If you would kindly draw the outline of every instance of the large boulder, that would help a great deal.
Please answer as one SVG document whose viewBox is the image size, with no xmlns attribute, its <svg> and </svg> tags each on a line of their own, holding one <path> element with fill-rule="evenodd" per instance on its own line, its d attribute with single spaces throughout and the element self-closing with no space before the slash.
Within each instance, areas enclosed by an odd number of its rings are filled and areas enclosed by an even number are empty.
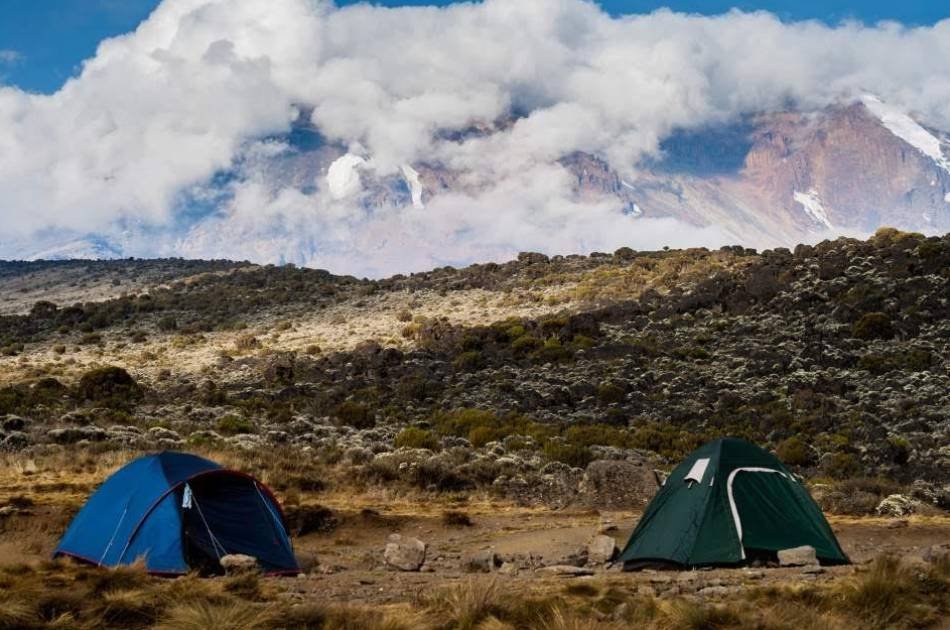
<svg viewBox="0 0 950 630">
<path fill-rule="evenodd" d="M 427 545 L 414 537 L 403 537 L 398 534 L 392 534 L 389 538 L 384 551 L 384 560 L 388 566 L 404 571 L 418 571 L 425 561 Z"/>
<path fill-rule="evenodd" d="M 779 566 L 806 566 L 817 565 L 818 561 L 816 551 L 813 547 L 807 545 L 794 548 L 782 550 L 778 551 Z"/>
<path fill-rule="evenodd" d="M 587 554 L 588 564 L 592 566 L 605 564 L 613 560 L 618 551 L 616 541 L 611 536 L 603 535 L 596 535 L 587 546 Z"/>
<path fill-rule="evenodd" d="M 652 466 L 645 461 L 615 460 L 595 460 L 588 465 L 581 481 L 580 490 L 580 498 L 582 502 L 596 507 L 621 509 L 641 507 L 648 503 L 658 489 Z"/>
</svg>

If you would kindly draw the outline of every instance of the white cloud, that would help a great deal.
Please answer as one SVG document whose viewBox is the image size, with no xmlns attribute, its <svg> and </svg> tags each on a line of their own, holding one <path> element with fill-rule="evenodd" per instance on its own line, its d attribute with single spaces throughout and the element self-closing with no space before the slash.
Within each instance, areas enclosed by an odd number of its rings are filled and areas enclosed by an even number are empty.
<svg viewBox="0 0 950 630">
<path fill-rule="evenodd" d="M 438 8 L 389 9 L 360 5 L 339 9 L 322 0 L 167 0 L 133 33 L 103 42 L 79 75 L 50 97 L 0 86 L 0 216 L 6 238 L 29 239 L 39 231 L 99 232 L 132 225 L 166 234 L 160 243 L 133 239 L 136 250 L 274 260 L 283 255 L 342 271 L 384 272 L 419 268 L 430 263 L 502 256 L 519 250 L 582 251 L 619 245 L 712 244 L 718 234 L 632 219 L 608 204 L 573 200 L 562 169 L 552 161 L 578 149 L 600 155 L 625 174 L 674 127 L 698 125 L 793 102 L 813 109 L 869 91 L 937 126 L 950 127 L 950 20 L 925 28 L 847 24 L 833 28 L 814 22 L 786 24 L 768 13 L 734 13 L 708 18 L 664 12 L 614 19 L 583 0 L 496 0 Z M 466 173 L 464 190 L 415 206 L 369 211 L 351 202 L 332 200 L 319 173 L 315 192 L 268 181 L 263 169 L 242 165 L 243 181 L 231 184 L 233 197 L 215 217 L 184 231 L 180 227 L 178 196 L 245 158 L 254 139 L 287 131 L 298 103 L 313 108 L 312 121 L 328 140 L 367 158 L 365 167 L 380 176 L 400 173 L 403 164 L 435 160 Z M 497 120 L 513 110 L 525 115 L 501 132 L 456 142 L 434 132 Z M 293 245 L 268 243 L 266 236 L 283 231 L 294 236 Z"/>
<path fill-rule="evenodd" d="M 10 49 L 0 49 L 0 65 L 10 65 L 18 62 L 23 59 L 23 55 L 18 51 Z"/>
</svg>

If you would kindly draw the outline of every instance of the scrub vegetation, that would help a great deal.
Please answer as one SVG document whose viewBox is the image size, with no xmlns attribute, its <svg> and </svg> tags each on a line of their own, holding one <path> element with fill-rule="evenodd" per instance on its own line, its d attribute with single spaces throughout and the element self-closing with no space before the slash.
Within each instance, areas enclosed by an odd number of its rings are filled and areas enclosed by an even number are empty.
<svg viewBox="0 0 950 630">
<path fill-rule="evenodd" d="M 504 534 L 517 552 L 556 542 L 581 525 L 587 538 L 607 518 L 630 527 L 663 474 L 697 446 L 724 435 L 746 438 L 773 451 L 800 476 L 827 513 L 886 536 L 899 554 L 903 535 L 918 549 L 937 544 L 947 534 L 950 383 L 950 239 L 883 230 L 867 241 L 845 239 L 760 253 L 740 247 L 551 257 L 526 252 L 513 261 L 369 280 L 306 269 L 213 261 L 145 261 L 0 263 L 1 308 L 0 325 L 0 627 L 209 627 L 229 627 L 398 628 L 775 627 L 844 627 L 855 618 L 865 627 L 925 627 L 946 616 L 946 561 L 881 560 L 856 571 L 743 582 L 741 593 L 665 590 L 666 583 L 603 574 L 570 590 L 523 569 L 515 588 L 485 580 L 445 585 L 446 566 L 405 583 L 378 572 L 374 559 L 390 533 L 443 536 L 433 561 L 459 566 L 465 553 L 490 547 Z M 194 451 L 258 477 L 278 493 L 305 556 L 308 580 L 155 580 L 125 569 L 114 576 L 128 586 L 102 585 L 104 572 L 41 562 L 82 502 L 105 476 L 137 454 L 161 449 Z M 860 547 L 863 563 L 884 550 Z M 343 594 L 362 603 L 340 609 Z M 318 583 L 340 596 L 320 597 Z"/>
</svg>

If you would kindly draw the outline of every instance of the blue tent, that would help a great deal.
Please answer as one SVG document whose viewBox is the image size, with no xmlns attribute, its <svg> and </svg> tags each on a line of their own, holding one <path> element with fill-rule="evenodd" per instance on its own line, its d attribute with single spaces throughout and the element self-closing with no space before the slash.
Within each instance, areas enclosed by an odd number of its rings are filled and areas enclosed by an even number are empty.
<svg viewBox="0 0 950 630">
<path fill-rule="evenodd" d="M 68 556 L 101 566 L 114 566 L 132 563 L 143 557 L 149 573 L 175 575 L 186 573 L 191 569 L 220 571 L 219 558 L 229 554 L 245 554 L 255 557 L 266 572 L 276 574 L 295 574 L 299 572 L 279 504 L 273 495 L 265 486 L 246 474 L 226 469 L 207 459 L 183 453 L 165 452 L 135 459 L 108 478 L 76 516 L 54 552 L 54 556 Z"/>
</svg>

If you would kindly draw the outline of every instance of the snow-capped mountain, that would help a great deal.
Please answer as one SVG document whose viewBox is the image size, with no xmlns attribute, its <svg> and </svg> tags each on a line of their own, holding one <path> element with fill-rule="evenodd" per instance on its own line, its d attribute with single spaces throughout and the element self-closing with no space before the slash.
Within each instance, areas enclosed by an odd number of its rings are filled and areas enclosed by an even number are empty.
<svg viewBox="0 0 950 630">
<path fill-rule="evenodd" d="M 552 161 L 529 185 L 539 189 L 565 185 L 568 199 L 559 201 L 601 213 L 596 235 L 580 235 L 573 248 L 618 243 L 652 221 L 672 221 L 716 236 L 703 245 L 731 242 L 757 247 L 786 246 L 843 234 L 864 235 L 883 225 L 930 233 L 950 232 L 950 134 L 918 124 L 912 115 L 866 94 L 857 101 L 810 112 L 792 110 L 748 115 L 736 121 L 694 129 L 676 129 L 661 142 L 659 153 L 621 173 L 600 156 L 578 151 Z M 182 197 L 196 208 L 172 225 L 129 234 L 127 225 L 121 234 L 59 234 L 24 243 L 0 242 L 0 258 L 92 258 L 159 255 L 248 259 L 260 262 L 326 266 L 365 254 L 374 259 L 359 271 L 381 274 L 397 269 L 461 262 L 547 245 L 543 222 L 551 220 L 551 213 L 526 216 L 521 224 L 539 223 L 538 233 L 520 240 L 515 228 L 491 233 L 500 243 L 494 249 L 460 246 L 457 258 L 443 260 L 423 255 L 433 242 L 450 242 L 462 233 L 478 234 L 478 204 L 472 204 L 495 184 L 462 168 L 431 158 L 385 168 L 359 148 L 327 143 L 310 123 L 305 108 L 289 134 L 260 140 L 226 171 Z M 510 130 L 518 118 L 509 116 L 496 121 L 438 133 L 460 143 L 474 138 L 488 141 Z M 610 211 L 618 225 L 616 237 L 602 238 L 610 226 Z"/>
</svg>

